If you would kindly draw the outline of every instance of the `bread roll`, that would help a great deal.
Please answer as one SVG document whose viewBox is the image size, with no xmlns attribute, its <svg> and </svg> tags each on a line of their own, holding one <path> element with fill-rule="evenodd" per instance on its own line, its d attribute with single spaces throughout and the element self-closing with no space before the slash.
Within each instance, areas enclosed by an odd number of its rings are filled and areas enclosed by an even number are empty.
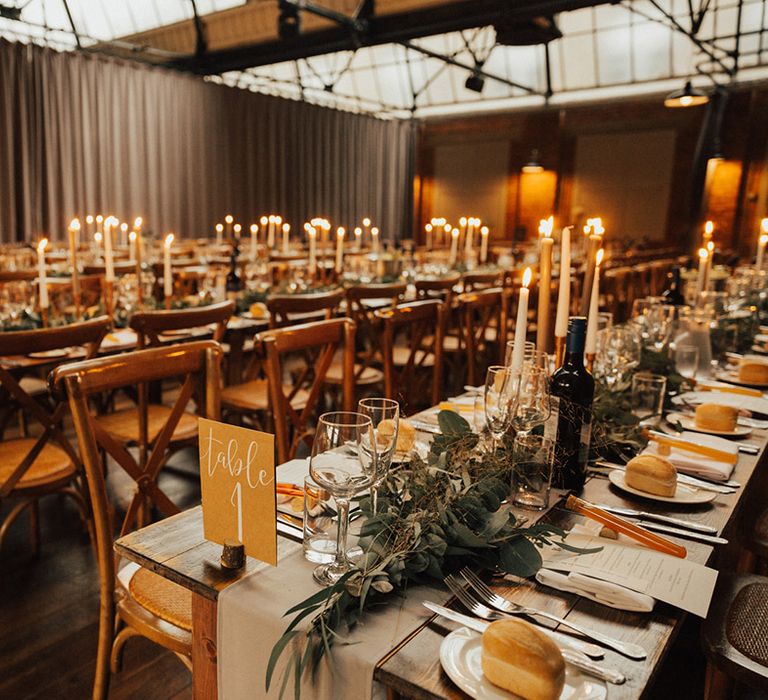
<svg viewBox="0 0 768 700">
<path fill-rule="evenodd" d="M 701 429 L 723 432 L 733 432 L 736 427 L 738 416 L 738 410 L 732 407 L 720 405 L 712 403 L 704 403 L 696 407 L 695 414 L 695 426 Z"/>
<path fill-rule="evenodd" d="M 625 481 L 628 486 L 649 493 L 665 497 L 673 497 L 676 491 L 677 471 L 670 461 L 661 456 L 646 454 L 633 458 L 626 464 Z"/>
<path fill-rule="evenodd" d="M 739 381 L 748 384 L 768 384 L 768 364 L 760 362 L 741 359 L 738 370 L 738 377 Z"/>
<path fill-rule="evenodd" d="M 398 432 L 395 450 L 396 453 L 401 454 L 410 452 L 416 440 L 416 430 L 412 424 L 406 419 L 400 418 L 398 422 Z M 378 426 L 379 439 L 385 443 L 392 435 L 394 431 L 394 424 L 392 419 L 383 419 Z"/>
<path fill-rule="evenodd" d="M 552 640 L 530 623 L 516 619 L 506 619 L 491 623 L 483 634 L 481 663 L 484 675 L 491 683 L 527 700 L 554 700 L 560 697 L 565 681 L 565 663 L 558 647 Z"/>
</svg>

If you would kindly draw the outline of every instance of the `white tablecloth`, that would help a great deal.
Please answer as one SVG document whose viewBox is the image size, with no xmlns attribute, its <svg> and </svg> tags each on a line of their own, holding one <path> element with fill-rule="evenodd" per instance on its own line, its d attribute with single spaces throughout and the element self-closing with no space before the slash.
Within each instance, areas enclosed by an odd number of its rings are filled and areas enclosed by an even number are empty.
<svg viewBox="0 0 768 700">
<path fill-rule="evenodd" d="M 274 674 L 270 693 L 265 690 L 266 670 L 271 651 L 293 617 L 282 617 L 287 610 L 319 590 L 312 577 L 313 564 L 304 559 L 301 544 L 280 537 L 278 548 L 278 566 L 263 568 L 223 590 L 218 597 L 218 681 L 219 699 L 230 700 L 278 697 L 283 673 L 291 653 L 287 649 Z M 302 697 L 311 700 L 368 700 L 384 696 L 383 689 L 372 681 L 375 664 L 432 614 L 420 605 L 423 599 L 443 603 L 450 597 L 445 590 L 419 586 L 409 591 L 407 597 L 394 599 L 392 604 L 377 612 L 369 612 L 346 639 L 350 644 L 336 644 L 333 648 L 333 672 L 324 659 L 314 683 L 308 675 L 302 681 Z M 301 483 L 307 465 L 294 461 L 279 468 L 279 480 Z M 293 697 L 293 682 L 291 678 L 284 697 Z"/>
</svg>

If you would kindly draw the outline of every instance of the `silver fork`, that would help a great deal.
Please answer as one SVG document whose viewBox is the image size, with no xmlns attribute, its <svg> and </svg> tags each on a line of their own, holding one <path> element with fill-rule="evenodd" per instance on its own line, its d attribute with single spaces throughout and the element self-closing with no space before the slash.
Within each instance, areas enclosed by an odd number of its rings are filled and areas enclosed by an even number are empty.
<svg viewBox="0 0 768 700">
<path fill-rule="evenodd" d="M 624 642 L 581 626 L 568 620 L 549 613 L 532 608 L 525 607 L 510 601 L 494 592 L 476 575 L 465 566 L 460 572 L 462 576 L 480 597 L 483 602 L 500 611 L 513 615 L 538 616 L 563 625 L 599 643 L 631 658 L 640 660 L 647 658 L 647 652 L 640 646 L 634 643 Z"/>
<path fill-rule="evenodd" d="M 565 661 L 589 674 L 614 684 L 621 684 L 625 682 L 626 678 L 621 672 L 602 666 L 590 660 L 582 653 L 559 647 Z M 450 591 L 477 617 L 490 621 L 508 619 L 512 616 L 492 610 L 473 598 L 465 589 L 462 582 L 450 575 L 443 579 Z"/>
</svg>

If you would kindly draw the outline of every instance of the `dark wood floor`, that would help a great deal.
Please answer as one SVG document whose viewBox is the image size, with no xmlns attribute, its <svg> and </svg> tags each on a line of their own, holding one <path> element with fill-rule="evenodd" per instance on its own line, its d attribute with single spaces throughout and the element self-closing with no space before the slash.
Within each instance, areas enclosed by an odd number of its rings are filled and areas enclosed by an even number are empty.
<svg viewBox="0 0 768 700">
<path fill-rule="evenodd" d="M 29 698 L 79 700 L 90 697 L 94 670 L 98 628 L 98 577 L 95 559 L 75 507 L 67 500 L 54 495 L 41 501 L 41 550 L 37 557 L 30 556 L 29 532 L 25 515 L 15 523 L 0 555 L 0 700 Z M 191 676 L 176 656 L 141 638 L 135 638 L 126 644 L 123 672 L 113 675 L 110 698 L 119 699 L 166 700 L 191 697 Z M 170 473 L 163 476 L 163 488 L 177 504 L 188 506 L 200 500 L 196 479 Z M 113 471 L 110 475 L 111 491 L 118 502 L 125 501 L 129 485 Z M 174 462 L 181 466 L 190 460 L 181 453 Z"/>
<path fill-rule="evenodd" d="M 16 523 L 0 556 L 0 700 L 31 698 L 78 700 L 90 697 L 97 641 L 98 583 L 95 560 L 75 509 L 69 501 L 50 496 L 41 505 L 42 541 L 40 555 L 31 557 L 28 547 L 28 531 L 26 518 Z M 191 676 L 176 657 L 146 640 L 136 638 L 127 643 L 123 671 L 112 678 L 111 699 L 138 698 L 142 700 L 166 700 L 191 697 Z M 699 647 L 697 620 L 688 618 L 649 697 L 693 700 L 703 697 L 704 663 Z M 189 506 L 199 501 L 199 488 L 195 478 L 176 473 L 164 473 L 163 488 L 181 507 Z M 125 502 L 130 486 L 113 471 L 110 475 L 111 494 L 118 503 Z M 182 470 L 189 471 L 195 456 L 180 454 L 172 461 Z M 737 694 L 742 700 L 766 697 L 743 690 Z"/>
</svg>

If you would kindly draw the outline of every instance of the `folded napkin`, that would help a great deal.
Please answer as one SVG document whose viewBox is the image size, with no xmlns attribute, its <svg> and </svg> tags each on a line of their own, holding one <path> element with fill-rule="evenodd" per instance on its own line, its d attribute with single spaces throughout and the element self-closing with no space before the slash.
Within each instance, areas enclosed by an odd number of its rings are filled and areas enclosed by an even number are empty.
<svg viewBox="0 0 768 700">
<path fill-rule="evenodd" d="M 726 463 L 675 447 L 671 448 L 671 453 L 667 455 L 662 454 L 657 443 L 651 442 L 643 452 L 645 454 L 652 454 L 664 456 L 682 473 L 717 481 L 726 481 L 730 478 L 735 465 Z M 674 437 L 682 440 L 696 444 L 709 447 L 738 456 L 738 445 L 728 440 L 719 437 L 695 432 L 686 431 Z"/>
<path fill-rule="evenodd" d="M 650 612 L 654 607 L 655 599 L 645 594 L 636 592 L 622 586 L 604 581 L 575 572 L 571 572 L 567 574 L 542 568 L 536 575 L 536 580 L 542 584 L 560 590 L 577 594 L 601 604 L 617 609 L 635 612 Z"/>
<path fill-rule="evenodd" d="M 577 594 L 604 605 L 618 609 L 636 612 L 650 612 L 654 607 L 655 599 L 645 594 L 637 592 L 620 585 L 604 581 L 594 577 L 572 571 L 567 574 L 542 567 L 536 575 L 536 580 L 542 584 L 560 590 Z M 587 521 L 582 524 L 575 524 L 569 532 L 574 535 L 597 536 L 602 529 L 602 525 L 593 521 Z M 630 547 L 640 546 L 633 540 L 619 536 L 620 543 Z"/>
</svg>

